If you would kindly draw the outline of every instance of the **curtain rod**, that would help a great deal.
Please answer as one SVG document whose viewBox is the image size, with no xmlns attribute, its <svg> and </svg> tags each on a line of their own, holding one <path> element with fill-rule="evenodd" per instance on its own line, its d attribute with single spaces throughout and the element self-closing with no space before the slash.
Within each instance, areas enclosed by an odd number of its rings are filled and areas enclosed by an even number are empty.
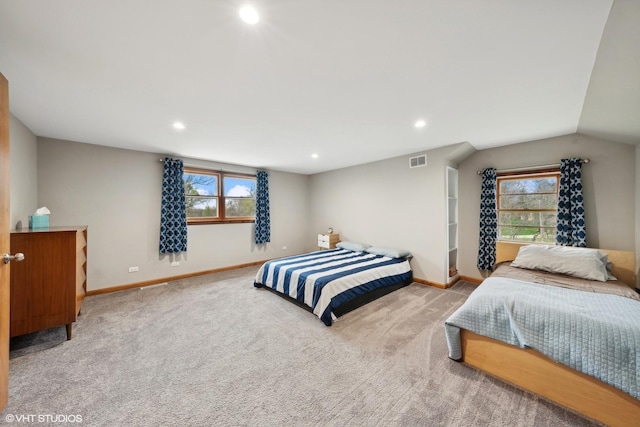
<svg viewBox="0 0 640 427">
<path fill-rule="evenodd" d="M 542 165 L 525 167 L 514 168 L 508 169 L 496 170 L 496 173 L 506 173 L 524 171 L 533 171 L 541 169 L 545 169 L 557 167 L 561 166 L 560 162 L 555 164 Z M 590 162 L 590 159 L 582 159 L 580 163 L 586 164 Z M 476 174 L 480 175 L 482 174 L 482 170 L 478 170 Z"/>
<path fill-rule="evenodd" d="M 206 168 L 205 166 L 192 164 L 184 163 L 184 161 L 183 160 L 183 165 L 189 167 L 193 167 Z M 162 164 L 164 162 L 164 158 L 160 158 L 159 160 Z M 221 169 L 220 171 L 222 171 Z"/>
<path fill-rule="evenodd" d="M 213 172 L 223 172 L 231 174 L 243 174 L 247 175 L 248 173 L 249 175 L 252 173 L 246 171 L 242 172 L 227 169 L 213 168 L 212 168 L 208 166 L 189 163 L 184 163 L 184 160 L 183 162 L 183 166 L 188 167 L 204 169 L 209 170 Z M 160 157 L 159 162 L 163 163 L 165 158 L 161 158 Z M 257 173 L 258 169 L 259 168 L 255 168 L 247 167 L 249 169 L 255 169 Z"/>
</svg>

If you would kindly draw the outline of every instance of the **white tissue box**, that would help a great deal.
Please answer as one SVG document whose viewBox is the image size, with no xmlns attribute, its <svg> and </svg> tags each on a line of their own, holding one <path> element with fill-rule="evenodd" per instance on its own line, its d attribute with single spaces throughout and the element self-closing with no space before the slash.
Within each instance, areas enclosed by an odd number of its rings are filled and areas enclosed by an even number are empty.
<svg viewBox="0 0 640 427">
<path fill-rule="evenodd" d="M 49 228 L 49 215 L 32 215 L 34 216 L 29 216 L 29 229 L 36 229 Z"/>
</svg>

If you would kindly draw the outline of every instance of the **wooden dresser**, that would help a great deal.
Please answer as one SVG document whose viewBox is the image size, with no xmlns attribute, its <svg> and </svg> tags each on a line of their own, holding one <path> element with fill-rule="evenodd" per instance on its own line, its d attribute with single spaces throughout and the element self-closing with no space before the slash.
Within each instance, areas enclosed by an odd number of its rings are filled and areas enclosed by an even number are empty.
<svg viewBox="0 0 640 427">
<path fill-rule="evenodd" d="M 10 333 L 11 337 L 54 327 L 66 325 L 67 339 L 72 339 L 72 325 L 76 320 L 86 293 L 87 243 L 87 227 L 82 227 L 51 227 L 47 229 L 19 230 L 11 232 L 10 241 L 12 253 L 23 253 L 25 257 L 24 261 L 11 263 L 10 278 L 11 292 Z"/>
</svg>

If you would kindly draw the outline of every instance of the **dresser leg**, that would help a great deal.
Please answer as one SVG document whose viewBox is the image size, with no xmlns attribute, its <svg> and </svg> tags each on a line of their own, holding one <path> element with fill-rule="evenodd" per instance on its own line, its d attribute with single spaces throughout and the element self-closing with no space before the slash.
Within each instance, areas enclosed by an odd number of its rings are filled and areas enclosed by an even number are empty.
<svg viewBox="0 0 640 427">
<path fill-rule="evenodd" d="M 72 323 L 68 323 L 70 324 L 66 324 L 67 341 L 68 340 L 70 340 L 72 336 Z"/>
</svg>

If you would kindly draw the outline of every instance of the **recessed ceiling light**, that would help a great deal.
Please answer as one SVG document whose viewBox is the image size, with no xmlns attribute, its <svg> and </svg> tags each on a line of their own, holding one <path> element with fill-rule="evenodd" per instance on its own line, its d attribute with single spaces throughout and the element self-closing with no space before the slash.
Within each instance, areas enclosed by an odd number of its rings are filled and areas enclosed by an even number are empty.
<svg viewBox="0 0 640 427">
<path fill-rule="evenodd" d="M 259 20 L 259 16 L 256 10 L 252 6 L 246 5 L 239 10 L 239 14 L 242 20 L 247 23 L 251 25 L 252 25 L 256 24 Z"/>
<path fill-rule="evenodd" d="M 422 128 L 426 126 L 426 124 L 427 124 L 425 120 L 419 119 L 421 120 L 417 120 L 414 124 L 414 127 L 418 128 Z"/>
<path fill-rule="evenodd" d="M 312 158 L 317 159 L 319 157 L 317 153 L 313 153 L 311 156 Z"/>
<path fill-rule="evenodd" d="M 181 122 L 174 122 L 172 126 L 173 126 L 174 129 L 179 130 L 183 130 L 185 129 L 185 125 Z"/>
</svg>

